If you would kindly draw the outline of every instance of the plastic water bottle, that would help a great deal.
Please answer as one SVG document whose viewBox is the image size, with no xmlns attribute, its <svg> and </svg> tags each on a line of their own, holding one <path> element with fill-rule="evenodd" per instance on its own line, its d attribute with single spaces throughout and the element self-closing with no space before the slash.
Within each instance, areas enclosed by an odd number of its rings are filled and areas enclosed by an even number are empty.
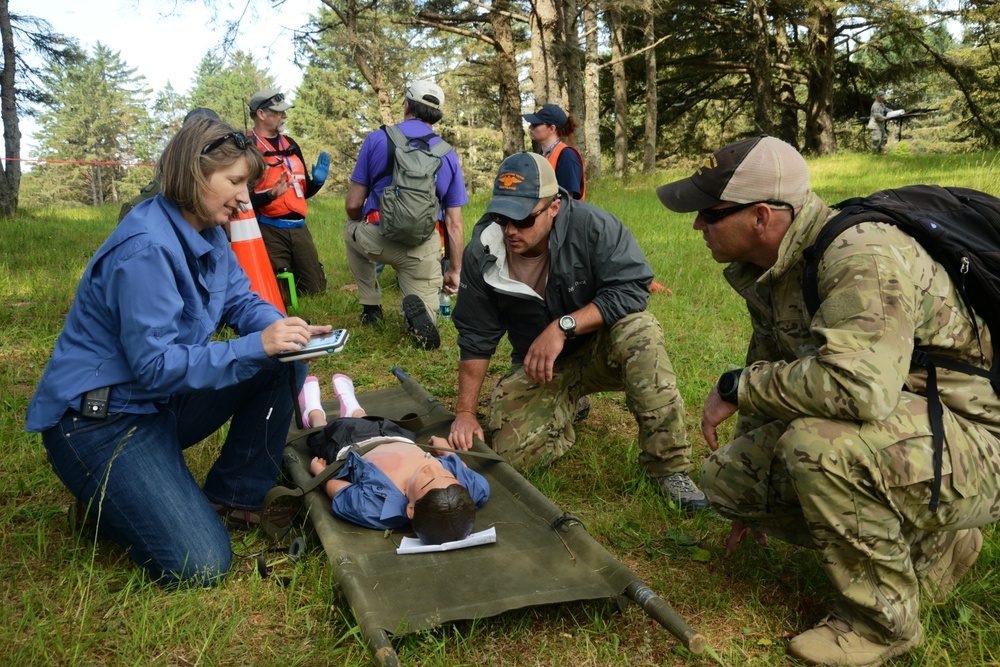
<svg viewBox="0 0 1000 667">
<path fill-rule="evenodd" d="M 439 316 L 443 318 L 450 319 L 451 315 L 451 297 L 445 292 L 441 290 L 439 297 Z"/>
</svg>

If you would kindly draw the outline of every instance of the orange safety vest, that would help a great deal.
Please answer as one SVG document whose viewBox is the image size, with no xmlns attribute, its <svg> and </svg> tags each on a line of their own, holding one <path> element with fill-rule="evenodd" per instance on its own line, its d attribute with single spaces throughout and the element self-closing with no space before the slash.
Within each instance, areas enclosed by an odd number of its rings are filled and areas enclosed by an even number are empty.
<svg viewBox="0 0 1000 667">
<path fill-rule="evenodd" d="M 290 145 L 287 139 L 279 134 L 278 139 L 279 150 L 276 151 L 253 132 L 251 132 L 264 155 L 266 168 L 255 189 L 256 194 L 270 190 L 284 173 L 290 174 L 291 179 L 287 191 L 267 205 L 260 208 L 259 213 L 270 218 L 284 218 L 292 211 L 306 217 L 308 206 L 305 198 L 306 182 L 306 173 L 305 166 L 301 159 L 290 150 Z"/>
<path fill-rule="evenodd" d="M 567 144 L 560 140 L 549 154 L 547 158 L 555 171 L 559 156 L 563 149 L 567 148 L 576 153 L 581 165 L 580 188 L 580 195 L 579 200 L 582 201 L 585 199 L 585 177 L 583 171 L 583 163 L 582 156 L 576 148 Z"/>
</svg>

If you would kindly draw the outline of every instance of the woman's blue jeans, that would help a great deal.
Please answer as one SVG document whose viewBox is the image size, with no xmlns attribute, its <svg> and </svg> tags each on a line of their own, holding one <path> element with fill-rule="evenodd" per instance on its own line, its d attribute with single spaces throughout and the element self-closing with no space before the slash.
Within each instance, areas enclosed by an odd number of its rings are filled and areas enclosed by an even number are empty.
<svg viewBox="0 0 1000 667">
<path fill-rule="evenodd" d="M 211 502 L 241 509 L 259 510 L 265 494 L 276 482 L 293 408 L 289 372 L 295 372 L 297 388 L 301 389 L 307 365 L 299 363 L 277 363 L 246 381 L 227 388 L 175 396 L 155 414 L 116 413 L 101 421 L 89 420 L 73 409 L 66 413 L 60 423 L 42 434 L 53 470 L 74 496 L 90 507 L 87 516 L 100 533 L 114 540 L 156 580 L 167 585 L 184 581 L 211 586 L 230 570 L 232 555 L 230 535 Z M 186 464 L 182 451 L 215 432 L 231 418 L 229 433 L 201 489 Z"/>
</svg>

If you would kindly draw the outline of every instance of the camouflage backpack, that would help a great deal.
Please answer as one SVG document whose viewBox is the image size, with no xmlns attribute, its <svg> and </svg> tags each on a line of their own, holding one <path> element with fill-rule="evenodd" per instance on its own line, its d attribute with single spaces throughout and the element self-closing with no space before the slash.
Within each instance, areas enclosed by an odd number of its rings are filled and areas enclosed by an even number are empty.
<svg viewBox="0 0 1000 667">
<path fill-rule="evenodd" d="M 442 157 L 452 150 L 451 146 L 443 140 L 430 147 L 429 142 L 436 134 L 407 138 L 396 126 L 382 126 L 388 138 L 389 154 L 385 173 L 392 172 L 392 181 L 382 191 L 379 207 L 380 214 L 379 227 L 381 234 L 391 240 L 407 246 L 416 246 L 428 240 L 434 232 L 438 221 L 439 203 L 436 191 L 437 176 L 442 164 Z"/>
</svg>

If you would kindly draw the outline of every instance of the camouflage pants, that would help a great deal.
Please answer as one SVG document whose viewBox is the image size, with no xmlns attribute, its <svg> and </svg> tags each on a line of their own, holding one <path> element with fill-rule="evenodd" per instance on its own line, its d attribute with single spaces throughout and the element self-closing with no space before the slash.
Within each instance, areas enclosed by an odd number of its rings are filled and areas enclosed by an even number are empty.
<svg viewBox="0 0 1000 667">
<path fill-rule="evenodd" d="M 870 129 L 871 143 L 871 148 L 873 153 L 881 153 L 886 145 L 888 137 L 888 133 L 886 128 L 880 127 L 878 128 Z"/>
<path fill-rule="evenodd" d="M 556 360 L 552 381 L 539 385 L 526 374 L 522 364 L 514 365 L 498 383 L 492 394 L 489 424 L 493 448 L 520 469 L 537 464 L 546 464 L 564 455 L 575 442 L 574 420 L 576 403 L 581 397 L 600 391 L 624 391 L 627 406 L 636 418 L 639 427 L 640 461 L 652 477 L 688 470 L 690 451 L 685 434 L 683 402 L 677 388 L 675 376 L 665 348 L 662 327 L 652 314 L 641 312 L 624 317 L 612 326 L 593 334 L 581 348 Z"/>
<path fill-rule="evenodd" d="M 872 639 L 909 638 L 919 625 L 919 577 L 935 564 L 952 542 L 956 530 L 985 525 L 1000 518 L 1000 441 L 985 429 L 944 409 L 945 443 L 940 504 L 936 513 L 928 509 L 933 477 L 932 446 L 926 399 L 916 394 L 904 393 L 895 411 L 885 421 L 863 423 L 804 417 L 788 423 L 770 422 L 744 434 L 716 452 L 705 462 L 699 482 L 713 505 L 723 515 L 791 543 L 817 549 L 826 572 L 843 597 L 834 611 Z"/>
</svg>

